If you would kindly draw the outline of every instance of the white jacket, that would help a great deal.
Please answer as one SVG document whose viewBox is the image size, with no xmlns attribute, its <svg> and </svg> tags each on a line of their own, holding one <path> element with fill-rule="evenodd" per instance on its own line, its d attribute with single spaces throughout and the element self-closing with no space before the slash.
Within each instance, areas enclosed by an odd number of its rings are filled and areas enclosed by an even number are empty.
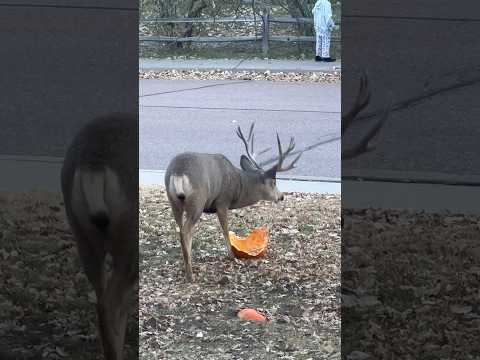
<svg viewBox="0 0 480 360">
<path fill-rule="evenodd" d="M 331 5 L 329 0 L 318 0 L 315 5 L 312 11 L 314 19 L 314 24 L 315 30 L 317 34 L 326 34 L 330 33 L 333 28 L 334 24 L 332 17 L 332 12 Z"/>
</svg>

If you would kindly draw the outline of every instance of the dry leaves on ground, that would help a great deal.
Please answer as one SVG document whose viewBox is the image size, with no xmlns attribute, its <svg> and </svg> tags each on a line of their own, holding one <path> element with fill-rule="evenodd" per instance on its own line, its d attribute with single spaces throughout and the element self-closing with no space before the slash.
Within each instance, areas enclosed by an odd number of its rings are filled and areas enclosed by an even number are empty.
<svg viewBox="0 0 480 360">
<path fill-rule="evenodd" d="M 95 296 L 80 264 L 75 243 L 65 217 L 62 199 L 59 195 L 40 192 L 22 194 L 0 193 L 0 353 L 8 352 L 12 359 L 66 359 L 79 360 L 100 358 L 96 329 Z M 130 327 L 128 341 L 135 349 L 138 332 Z M 134 314 L 130 325 L 138 323 Z"/>
<path fill-rule="evenodd" d="M 263 203 L 230 212 L 230 228 L 240 235 L 244 235 L 254 227 L 267 224 L 270 228 L 270 239 L 266 257 L 259 260 L 228 260 L 218 221 L 215 215 L 203 215 L 196 228 L 193 243 L 193 268 L 197 282 L 190 284 L 185 282 L 179 241 L 175 234 L 176 229 L 163 187 L 147 187 L 140 190 L 140 331 L 141 357 L 148 359 L 340 359 L 340 323 L 339 302 L 340 278 L 340 196 L 313 194 L 287 194 L 286 200 L 278 204 Z M 236 318 L 236 309 L 251 307 L 267 315 L 269 321 L 265 323 L 243 321 Z"/>
<path fill-rule="evenodd" d="M 276 81 L 299 82 L 311 82 L 318 83 L 322 82 L 329 83 L 337 83 L 341 81 L 341 73 L 307 72 L 303 73 L 297 72 L 279 72 L 267 71 L 263 72 L 247 71 L 204 70 L 170 70 L 156 71 L 151 70 L 147 71 L 139 71 L 139 79 L 185 80 L 259 80 Z"/>
<path fill-rule="evenodd" d="M 480 262 L 480 244 L 479 240 L 480 220 L 479 216 L 465 216 L 418 214 L 389 210 L 365 210 L 359 211 L 343 210 L 344 220 L 342 237 L 342 346 L 349 359 L 477 359 L 480 352 L 478 333 L 480 326 Z"/>
</svg>

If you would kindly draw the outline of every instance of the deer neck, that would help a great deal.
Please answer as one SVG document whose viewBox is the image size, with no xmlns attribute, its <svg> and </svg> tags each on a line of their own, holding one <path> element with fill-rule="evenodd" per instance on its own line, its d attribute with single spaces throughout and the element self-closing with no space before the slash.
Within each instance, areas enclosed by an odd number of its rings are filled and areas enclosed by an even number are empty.
<svg viewBox="0 0 480 360">
<path fill-rule="evenodd" d="M 236 195 L 231 207 L 232 208 L 240 208 L 252 205 L 256 203 L 261 199 L 261 195 L 258 191 L 258 185 L 262 180 L 261 175 L 256 173 L 238 170 L 238 179 L 237 188 L 235 193 Z"/>
</svg>

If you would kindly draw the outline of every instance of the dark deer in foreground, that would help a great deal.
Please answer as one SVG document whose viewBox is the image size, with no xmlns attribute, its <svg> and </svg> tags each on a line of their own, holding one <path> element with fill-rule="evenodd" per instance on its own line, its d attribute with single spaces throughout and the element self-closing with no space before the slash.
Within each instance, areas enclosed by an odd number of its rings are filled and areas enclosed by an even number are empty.
<svg viewBox="0 0 480 360">
<path fill-rule="evenodd" d="M 241 169 L 236 168 L 225 156 L 218 154 L 206 154 L 189 152 L 178 155 L 172 160 L 167 169 L 165 177 L 165 182 L 167 194 L 175 220 L 180 229 L 180 238 L 185 267 L 185 273 L 188 281 L 193 280 L 191 252 L 193 230 L 202 213 L 216 213 L 223 231 L 223 235 L 228 253 L 232 257 L 229 239 L 228 219 L 227 214 L 228 210 L 245 207 L 256 203 L 261 200 L 278 202 L 285 197 L 276 187 L 276 173 L 291 170 L 300 157 L 301 153 L 288 166 L 284 166 L 284 160 L 294 149 L 295 145 L 292 137 L 286 152 L 282 150 L 281 143 L 277 132 L 277 141 L 279 154 L 277 164 L 266 170 L 262 169 L 257 163 L 253 147 L 254 137 L 252 123 L 247 140 L 238 126 L 237 134 L 245 146 L 247 155 L 242 155 L 240 161 Z"/>
<path fill-rule="evenodd" d="M 390 99 L 389 103 L 386 107 L 380 119 L 367 133 L 357 144 L 350 148 L 342 149 L 341 158 L 343 160 L 351 159 L 374 149 L 374 145 L 372 145 L 389 116 L 392 104 Z M 367 107 L 370 101 L 371 94 L 368 88 L 368 80 L 367 75 L 363 72 L 360 82 L 360 86 L 355 103 L 350 111 L 346 114 L 342 116 L 341 128 L 342 144 L 344 139 L 343 137 L 346 131 L 357 118 L 358 114 Z"/>
<path fill-rule="evenodd" d="M 128 302 L 134 286 L 138 278 L 138 122 L 135 116 L 116 114 L 96 119 L 85 126 L 74 139 L 66 154 L 61 175 L 61 182 L 67 216 L 77 242 L 78 251 L 86 274 L 96 293 L 98 322 L 104 356 L 108 360 L 119 360 L 123 358 L 124 339 L 126 330 Z M 112 266 L 109 278 L 107 279 L 105 259 L 108 253 L 112 259 Z"/>
</svg>

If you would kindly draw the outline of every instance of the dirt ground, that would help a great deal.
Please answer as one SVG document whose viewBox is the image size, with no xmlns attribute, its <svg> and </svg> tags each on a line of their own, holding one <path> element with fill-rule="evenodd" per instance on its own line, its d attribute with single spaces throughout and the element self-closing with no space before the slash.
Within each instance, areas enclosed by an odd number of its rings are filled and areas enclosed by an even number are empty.
<svg viewBox="0 0 480 360">
<path fill-rule="evenodd" d="M 309 194 L 287 194 L 286 200 L 278 204 L 262 203 L 243 209 L 231 211 L 229 222 L 231 229 L 241 236 L 254 227 L 269 225 L 270 239 L 266 257 L 260 260 L 230 260 L 226 258 L 226 251 L 217 218 L 213 215 L 203 215 L 197 226 L 193 243 L 193 268 L 196 279 L 194 284 L 185 283 L 179 240 L 175 236 L 175 226 L 163 187 L 147 187 L 140 190 L 140 355 L 144 359 L 340 359 L 340 196 Z M 243 307 L 252 307 L 266 314 L 269 319 L 266 323 L 242 321 L 236 318 L 236 311 Z"/>
<path fill-rule="evenodd" d="M 96 328 L 95 295 L 81 268 L 74 240 L 67 224 L 61 196 L 53 194 L 39 192 L 22 194 L 0 193 L 0 353 L 5 352 L 13 359 L 68 359 L 79 360 L 100 359 Z M 138 344 L 138 316 L 136 312 L 131 317 L 127 336 L 128 342 L 126 354 L 130 358 L 134 358 Z"/>
</svg>

